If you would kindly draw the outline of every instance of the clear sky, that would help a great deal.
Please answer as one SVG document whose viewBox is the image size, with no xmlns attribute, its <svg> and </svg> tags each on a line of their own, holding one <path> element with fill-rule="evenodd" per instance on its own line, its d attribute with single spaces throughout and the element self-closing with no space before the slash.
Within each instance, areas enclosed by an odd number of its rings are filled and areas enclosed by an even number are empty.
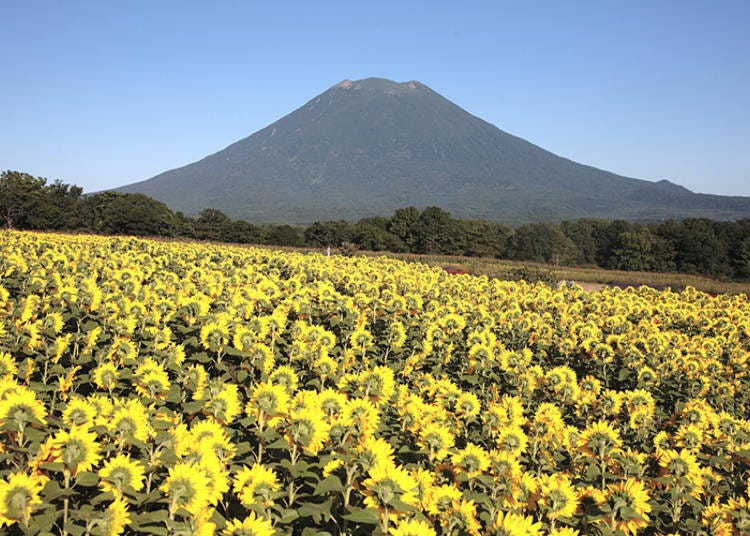
<svg viewBox="0 0 750 536">
<path fill-rule="evenodd" d="M 750 0 L 439 1 L 170 1 L 1 0 L 0 5 L 0 170 L 11 169 L 79 185 L 89 192 L 140 181 L 207 156 L 277 120 L 341 80 L 378 76 L 398 81 L 419 80 L 473 114 L 561 156 L 627 176 L 653 180 L 668 179 L 697 192 L 750 195 Z"/>
</svg>

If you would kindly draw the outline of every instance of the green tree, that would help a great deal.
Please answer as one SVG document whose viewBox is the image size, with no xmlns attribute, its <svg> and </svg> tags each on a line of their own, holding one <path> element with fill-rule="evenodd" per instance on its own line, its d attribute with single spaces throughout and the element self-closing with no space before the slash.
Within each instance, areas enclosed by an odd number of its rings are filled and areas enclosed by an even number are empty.
<svg viewBox="0 0 750 536">
<path fill-rule="evenodd" d="M 0 173 L 0 218 L 4 227 L 9 228 L 31 229 L 40 228 L 34 220 L 34 215 L 48 211 L 48 203 L 46 192 L 46 179 L 15 171 L 8 170 Z"/>
<path fill-rule="evenodd" d="M 128 193 L 105 192 L 85 198 L 83 205 L 87 226 L 91 230 L 98 233 L 149 236 L 172 236 L 175 230 L 174 226 L 175 222 L 174 215 L 165 204 L 139 193 L 133 194 Z"/>
<path fill-rule="evenodd" d="M 508 250 L 508 256 L 513 259 L 549 263 L 557 265 L 562 264 L 568 264 L 574 261 L 578 254 L 576 247 L 570 239 L 561 231 L 559 227 L 551 223 L 532 223 L 523 225 L 516 229 L 509 241 Z"/>
</svg>

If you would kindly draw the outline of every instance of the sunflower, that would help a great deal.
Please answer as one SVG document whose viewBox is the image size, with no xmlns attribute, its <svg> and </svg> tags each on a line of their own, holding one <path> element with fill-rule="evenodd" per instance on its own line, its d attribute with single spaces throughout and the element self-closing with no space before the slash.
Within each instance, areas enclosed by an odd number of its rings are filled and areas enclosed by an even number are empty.
<svg viewBox="0 0 750 536">
<path fill-rule="evenodd" d="M 456 402 L 456 413 L 462 422 L 468 423 L 474 421 L 479 414 L 481 409 L 481 404 L 478 397 L 474 393 L 468 392 L 462 392 L 459 396 Z"/>
<path fill-rule="evenodd" d="M 152 430 L 149 418 L 149 413 L 139 400 L 134 399 L 128 401 L 114 409 L 107 425 L 108 430 L 115 435 L 118 441 L 126 444 L 135 441 L 146 442 L 152 433 Z"/>
<path fill-rule="evenodd" d="M 331 426 L 327 421 L 324 413 L 318 408 L 307 408 L 307 407 L 291 413 L 288 420 L 288 424 L 284 435 L 291 446 L 296 446 L 300 447 L 308 454 L 315 457 L 328 439 Z"/>
<path fill-rule="evenodd" d="M 443 425 L 435 422 L 431 422 L 419 428 L 416 443 L 420 446 L 422 451 L 427 453 L 430 459 L 434 461 L 439 461 L 445 458 L 454 444 L 455 438 L 453 433 Z"/>
<path fill-rule="evenodd" d="M 540 478 L 540 491 L 539 506 L 542 510 L 547 518 L 554 521 L 562 517 L 569 518 L 576 512 L 578 505 L 578 497 L 574 488 L 567 474 L 561 473 L 555 473 L 551 475 L 542 475 Z"/>
<path fill-rule="evenodd" d="M 526 450 L 528 443 L 528 437 L 520 427 L 514 426 L 509 426 L 500 429 L 497 433 L 496 442 L 499 451 L 508 453 L 510 455 L 516 458 L 520 457 Z"/>
<path fill-rule="evenodd" d="M 269 376 L 268 380 L 270 384 L 283 386 L 291 397 L 296 391 L 299 383 L 299 378 L 296 372 L 291 367 L 284 365 L 276 368 Z"/>
<path fill-rule="evenodd" d="M 461 499 L 462 493 L 454 483 L 449 484 L 444 484 L 436 486 L 432 486 L 429 491 L 427 500 L 425 501 L 427 506 L 426 511 L 432 515 L 439 515 L 447 512 L 451 509 L 453 504 Z"/>
<path fill-rule="evenodd" d="M 88 428 L 93 427 L 98 413 L 97 409 L 89 400 L 77 397 L 73 397 L 68 403 L 62 414 L 63 423 L 70 427 L 75 426 L 84 426 Z"/>
<path fill-rule="evenodd" d="M 131 521 L 129 512 L 127 508 L 127 501 L 121 497 L 116 497 L 114 501 L 107 507 L 99 521 L 99 525 L 104 535 L 111 536 L 116 536 L 122 534 L 127 526 Z"/>
<path fill-rule="evenodd" d="M 233 485 L 233 490 L 243 505 L 249 508 L 258 501 L 266 507 L 270 506 L 273 502 L 273 495 L 279 490 L 281 486 L 275 471 L 259 463 L 255 463 L 251 468 L 245 466 L 235 474 Z"/>
<path fill-rule="evenodd" d="M 30 475 L 20 472 L 10 474 L 6 480 L 0 480 L 0 528 L 5 524 L 10 525 L 18 521 L 27 529 L 33 511 L 43 503 L 40 494 L 48 479 L 45 475 Z"/>
<path fill-rule="evenodd" d="M 609 506 L 610 512 L 605 515 L 604 520 L 612 529 L 621 531 L 627 534 L 635 534 L 639 529 L 649 526 L 648 514 L 652 508 L 649 502 L 650 497 L 644 483 L 630 476 L 627 480 L 611 484 L 607 488 L 608 492 L 606 501 Z"/>
<path fill-rule="evenodd" d="M 476 505 L 473 500 L 458 499 L 454 501 L 445 518 L 441 518 L 441 525 L 445 528 L 457 529 L 460 534 L 467 533 L 473 536 L 479 536 L 481 530 L 481 526 L 477 518 Z M 452 530 L 448 530 L 447 533 L 452 533 Z"/>
<path fill-rule="evenodd" d="M 390 529 L 389 534 L 391 536 L 437 536 L 434 527 L 427 522 L 414 519 L 403 519 L 405 520 L 398 521 L 396 527 Z"/>
<path fill-rule="evenodd" d="M 493 535 L 500 536 L 543 536 L 543 525 L 539 522 L 535 522 L 532 517 L 528 517 L 512 512 L 505 512 L 501 510 L 496 516 L 493 524 L 490 530 Z"/>
<path fill-rule="evenodd" d="M 221 387 L 215 394 L 212 392 L 202 411 L 210 415 L 219 422 L 225 424 L 230 424 L 242 411 L 237 385 L 233 384 L 222 383 Z"/>
<path fill-rule="evenodd" d="M 369 471 L 374 466 L 379 464 L 394 463 L 394 449 L 387 441 L 381 438 L 376 439 L 372 437 L 367 439 L 364 443 L 356 447 L 356 460 L 364 472 Z"/>
<path fill-rule="evenodd" d="M 417 486 L 417 482 L 408 470 L 388 460 L 384 463 L 379 463 L 370 468 L 368 472 L 369 477 L 361 483 L 362 487 L 361 491 L 365 496 L 365 506 L 372 508 L 376 508 L 382 513 L 396 500 L 403 501 L 406 497 Z M 390 508 L 391 512 L 396 512 L 398 508 Z"/>
<path fill-rule="evenodd" d="M 128 488 L 138 491 L 143 488 L 143 482 L 145 469 L 141 461 L 135 460 L 131 460 L 130 455 L 120 454 L 106 461 L 98 473 L 101 480 L 99 486 L 106 492 L 112 492 L 116 498 L 121 497 L 124 491 Z"/>
<path fill-rule="evenodd" d="M 687 486 L 693 496 L 700 492 L 703 488 L 704 483 L 703 472 L 695 454 L 688 450 L 683 448 L 679 452 L 672 449 L 665 451 L 659 459 L 659 465 L 662 469 L 662 473 L 670 476 Z"/>
<path fill-rule="evenodd" d="M 377 408 L 372 402 L 362 399 L 347 400 L 340 415 L 336 422 L 343 426 L 357 437 L 360 443 L 373 436 L 379 425 L 380 421 L 380 414 Z"/>
<path fill-rule="evenodd" d="M 54 454 L 54 461 L 61 462 L 74 478 L 78 473 L 90 470 L 98 464 L 101 458 L 100 451 L 101 445 L 96 441 L 97 434 L 89 431 L 83 427 L 72 427 L 69 432 L 62 430 L 56 433 L 52 439 L 52 446 Z"/>
<path fill-rule="evenodd" d="M 198 514 L 209 505 L 210 495 L 210 484 L 208 476 L 195 463 L 185 462 L 179 462 L 170 468 L 168 476 L 159 489 L 167 495 L 170 517 L 175 515 L 181 509 L 194 516 Z"/>
<path fill-rule="evenodd" d="M 276 533 L 271 522 L 258 516 L 253 512 L 251 512 L 244 520 L 234 519 L 228 521 L 222 532 L 224 536 L 272 536 Z"/>
<path fill-rule="evenodd" d="M 0 377 L 7 376 L 12 377 L 16 375 L 18 370 L 16 363 L 12 356 L 7 352 L 0 352 Z M 2 327 L 0 324 L 0 337 L 2 337 Z"/>
<path fill-rule="evenodd" d="M 381 403 L 386 402 L 391 398 L 395 391 L 395 383 L 393 370 L 385 366 L 378 366 L 371 370 L 362 372 L 359 376 L 358 380 L 360 385 L 360 389 L 363 393 L 364 397 L 376 403 Z"/>
<path fill-rule="evenodd" d="M 203 348 L 212 352 L 223 352 L 225 347 L 229 342 L 230 335 L 227 326 L 217 322 L 211 322 L 202 326 L 200 332 L 200 341 Z"/>
<path fill-rule="evenodd" d="M 23 386 L 16 386 L 12 393 L 8 393 L 0 401 L 0 423 L 4 422 L 12 426 L 14 425 L 21 434 L 28 424 L 35 423 L 46 424 L 46 420 L 47 410 L 44 404 L 36 398 L 35 392 Z"/>
<path fill-rule="evenodd" d="M 290 404 L 290 395 L 285 385 L 267 382 L 257 384 L 250 395 L 249 400 L 246 406 L 246 412 L 249 416 L 254 417 L 257 423 L 262 426 L 266 424 L 273 425 L 286 415 Z"/>
<path fill-rule="evenodd" d="M 490 456 L 483 448 L 473 443 L 468 442 L 466 447 L 458 451 L 451 456 L 451 462 L 458 468 L 459 472 L 467 473 L 468 478 L 473 478 L 480 475 L 486 471 L 490 464 Z"/>
<path fill-rule="evenodd" d="M 618 430 L 609 423 L 601 420 L 599 420 L 586 427 L 581 433 L 578 439 L 578 447 L 585 455 L 600 459 L 607 458 L 614 451 L 620 448 L 622 442 Z"/>
<path fill-rule="evenodd" d="M 113 363 L 109 361 L 105 361 L 97 366 L 92 373 L 92 378 L 95 385 L 100 389 L 105 389 L 110 391 L 115 387 L 119 374 L 117 366 Z"/>
<path fill-rule="evenodd" d="M 205 400 L 207 395 L 207 388 L 209 380 L 209 375 L 202 364 L 192 364 L 186 368 L 182 369 L 183 373 L 180 379 L 180 383 L 184 386 L 186 390 L 192 392 L 192 400 Z"/>
</svg>

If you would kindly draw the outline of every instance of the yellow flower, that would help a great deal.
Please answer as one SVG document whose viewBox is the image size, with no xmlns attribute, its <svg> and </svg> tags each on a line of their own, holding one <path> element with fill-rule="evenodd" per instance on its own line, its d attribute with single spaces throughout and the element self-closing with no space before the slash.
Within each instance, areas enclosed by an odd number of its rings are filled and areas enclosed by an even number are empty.
<svg viewBox="0 0 750 536">
<path fill-rule="evenodd" d="M 204 412 L 209 414 L 220 423 L 229 424 L 242 412 L 239 394 L 237 385 L 231 384 L 223 383 L 217 393 L 212 392 L 203 409 Z"/>
<path fill-rule="evenodd" d="M 211 322 L 202 326 L 200 332 L 200 341 L 202 346 L 207 350 L 214 352 L 222 352 L 228 343 L 229 341 L 229 332 L 226 326 L 216 322 Z"/>
<path fill-rule="evenodd" d="M 269 376 L 268 380 L 270 384 L 284 386 L 290 396 L 296 392 L 299 382 L 299 378 L 296 372 L 291 367 L 284 365 L 276 368 Z"/>
<path fill-rule="evenodd" d="M 329 437 L 329 433 L 331 426 L 327 421 L 325 415 L 321 409 L 305 407 L 297 411 L 291 412 L 285 432 L 285 436 L 290 445 L 295 445 L 303 448 L 306 453 L 310 455 L 315 456 Z"/>
<path fill-rule="evenodd" d="M 18 521 L 27 529 L 33 510 L 43 503 L 39 495 L 49 478 L 39 475 L 28 475 L 21 472 L 10 474 L 6 480 L 0 480 L 0 528 L 5 524 L 10 525 Z"/>
<path fill-rule="evenodd" d="M 659 459 L 659 465 L 662 469 L 662 473 L 669 475 L 681 482 L 688 485 L 692 495 L 702 490 L 704 483 L 703 473 L 700 465 L 695 455 L 690 451 L 682 448 L 679 452 L 669 448 Z"/>
<path fill-rule="evenodd" d="M 554 521 L 562 517 L 570 517 L 576 512 L 578 505 L 578 499 L 577 494 L 567 474 L 561 473 L 556 473 L 551 475 L 542 475 L 540 478 L 540 492 L 539 505 L 547 518 Z"/>
<path fill-rule="evenodd" d="M 638 529 L 649 526 L 649 518 L 647 514 L 651 511 L 650 498 L 643 482 L 631 477 L 624 481 L 611 484 L 607 487 L 608 492 L 607 501 L 611 511 L 606 514 L 604 520 L 607 525 L 628 534 L 635 534 Z M 627 513 L 622 513 L 625 508 Z"/>
<path fill-rule="evenodd" d="M 362 493 L 366 496 L 364 505 L 381 510 L 389 506 L 394 499 L 403 500 L 405 495 L 411 492 L 418 484 L 409 471 L 389 461 L 377 464 L 369 469 L 368 473 L 369 477 L 362 482 Z M 397 511 L 395 507 L 390 511 Z"/>
<path fill-rule="evenodd" d="M 290 395 L 286 387 L 281 384 L 273 384 L 269 382 L 257 384 L 250 395 L 249 400 L 246 406 L 246 412 L 249 416 L 254 417 L 259 424 L 273 424 L 286 414 L 289 409 L 290 401 Z"/>
<path fill-rule="evenodd" d="M 83 426 L 89 429 L 96 424 L 96 419 L 98 412 L 96 407 L 92 403 L 85 399 L 76 397 L 71 399 L 68 403 L 67 407 L 63 410 L 62 419 L 66 426 Z"/>
<path fill-rule="evenodd" d="M 7 352 L 0 352 L 0 377 L 4 376 L 8 376 L 12 377 L 16 375 L 18 370 L 16 363 L 12 356 Z M 2 336 L 2 327 L 0 327 L 0 340 Z"/>
<path fill-rule="evenodd" d="M 134 441 L 146 442 L 151 435 L 152 431 L 148 412 L 141 402 L 135 398 L 127 401 L 122 405 L 114 409 L 107 425 L 109 431 L 116 436 L 117 440 L 123 443 L 131 443 Z"/>
<path fill-rule="evenodd" d="M 510 426 L 499 429 L 497 433 L 496 442 L 499 451 L 505 452 L 516 458 L 520 457 L 526 450 L 528 443 L 528 438 L 521 428 L 516 426 Z"/>
<path fill-rule="evenodd" d="M 373 436 L 378 427 L 380 420 L 380 415 L 378 409 L 370 401 L 361 399 L 354 399 L 346 402 L 341 413 L 341 415 L 337 422 L 353 432 L 360 442 L 364 441 L 368 438 Z"/>
<path fill-rule="evenodd" d="M 426 522 L 414 519 L 410 520 L 402 520 L 398 522 L 395 528 L 392 528 L 389 532 L 389 536 L 436 536 L 436 532 L 432 526 Z"/>
<path fill-rule="evenodd" d="M 125 454 L 120 454 L 106 461 L 99 471 L 99 476 L 101 480 L 99 486 L 106 492 L 111 492 L 117 497 L 121 497 L 123 492 L 129 487 L 136 491 L 143 489 L 143 483 L 145 469 L 141 461 L 136 460 L 131 460 L 130 456 Z"/>
<path fill-rule="evenodd" d="M 46 424 L 46 420 L 47 410 L 43 403 L 37 399 L 34 391 L 22 386 L 18 386 L 13 395 L 9 394 L 0 400 L 0 422 L 4 421 L 9 424 L 14 425 L 18 430 L 22 432 L 26 425 L 36 422 Z"/>
<path fill-rule="evenodd" d="M 445 527 L 446 525 L 456 527 L 460 533 L 466 532 L 472 536 L 479 536 L 481 530 L 481 526 L 476 516 L 476 503 L 472 500 L 459 499 L 454 502 L 450 511 L 447 519 L 441 519 L 441 524 Z"/>
<path fill-rule="evenodd" d="M 234 519 L 230 520 L 221 533 L 226 536 L 273 536 L 275 531 L 271 522 L 258 516 L 253 512 L 251 512 L 244 520 Z"/>
<path fill-rule="evenodd" d="M 395 383 L 393 370 L 385 366 L 378 366 L 371 370 L 362 372 L 359 376 L 360 389 L 363 393 L 365 398 L 368 398 L 374 402 L 378 403 L 387 402 L 391 397 L 395 391 Z"/>
<path fill-rule="evenodd" d="M 104 515 L 100 522 L 103 534 L 110 536 L 116 536 L 122 534 L 131 520 L 127 507 L 127 501 L 121 497 L 116 497 L 114 501 L 107 508 L 104 512 Z"/>
<path fill-rule="evenodd" d="M 174 515 L 181 509 L 194 516 L 199 514 L 202 510 L 208 507 L 210 499 L 210 483 L 206 474 L 196 464 L 187 462 L 179 462 L 174 466 L 170 468 L 168 476 L 159 489 L 167 495 L 170 515 Z"/>
<path fill-rule="evenodd" d="M 370 470 L 374 466 L 389 463 L 394 463 L 394 451 L 392 446 L 385 440 L 381 438 L 375 439 L 371 437 L 362 444 L 357 447 L 357 460 L 359 464 L 365 472 Z"/>
<path fill-rule="evenodd" d="M 101 457 L 100 452 L 100 444 L 96 441 L 97 435 L 93 432 L 89 432 L 86 428 L 78 427 L 72 427 L 69 432 L 62 430 L 54 435 L 52 441 L 55 462 L 56 461 L 62 462 L 74 477 L 81 472 L 90 470 L 98 464 Z"/>
<path fill-rule="evenodd" d="M 601 420 L 593 423 L 586 427 L 581 433 L 578 439 L 578 446 L 581 451 L 588 456 L 599 458 L 605 458 L 609 456 L 613 450 L 619 449 L 622 443 L 618 430 L 613 427 L 610 423 Z"/>
<path fill-rule="evenodd" d="M 481 474 L 488 469 L 490 462 L 489 454 L 481 447 L 473 443 L 468 442 L 465 448 L 457 451 L 451 458 L 451 462 L 458 468 L 460 472 L 465 472 L 469 478 L 473 478 Z"/>
<path fill-rule="evenodd" d="M 501 509 L 498 513 L 491 528 L 492 534 L 498 536 L 542 536 L 542 531 L 543 525 L 539 522 L 534 522 L 533 517 L 526 517 L 520 514 L 509 512 L 503 512 Z"/>
<path fill-rule="evenodd" d="M 430 459 L 439 461 L 445 458 L 449 454 L 449 449 L 453 447 L 455 439 L 453 433 L 443 425 L 438 423 L 430 423 L 425 425 L 418 430 L 418 436 L 416 442 L 421 448 L 421 450 L 427 453 Z"/>
<path fill-rule="evenodd" d="M 273 494 L 281 488 L 275 471 L 261 464 L 257 463 L 250 468 L 244 466 L 235 476 L 233 484 L 233 490 L 243 505 L 249 508 L 259 501 L 266 507 L 273 503 Z"/>
<path fill-rule="evenodd" d="M 96 386 L 100 389 L 106 389 L 111 391 L 115 386 L 119 375 L 117 366 L 113 363 L 106 360 L 95 368 L 92 373 L 92 378 Z"/>
</svg>

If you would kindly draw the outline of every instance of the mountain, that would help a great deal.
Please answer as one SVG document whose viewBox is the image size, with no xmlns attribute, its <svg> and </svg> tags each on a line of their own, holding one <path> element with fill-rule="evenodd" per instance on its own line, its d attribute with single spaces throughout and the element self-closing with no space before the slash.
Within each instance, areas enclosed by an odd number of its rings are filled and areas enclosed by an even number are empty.
<svg viewBox="0 0 750 536">
<path fill-rule="evenodd" d="M 697 194 L 665 180 L 657 182 L 628 178 L 562 158 L 475 117 L 418 81 L 399 83 L 377 78 L 342 81 L 269 126 L 199 161 L 115 190 L 122 192 L 139 192 L 166 203 L 170 208 L 194 215 L 204 208 L 217 208 L 232 217 L 259 223 L 310 223 L 316 220 L 357 219 L 375 215 L 390 216 L 396 208 L 438 206 L 457 217 L 516 223 L 595 217 L 643 220 L 704 216 L 716 219 L 734 219 L 750 216 L 750 198 Z"/>
</svg>

